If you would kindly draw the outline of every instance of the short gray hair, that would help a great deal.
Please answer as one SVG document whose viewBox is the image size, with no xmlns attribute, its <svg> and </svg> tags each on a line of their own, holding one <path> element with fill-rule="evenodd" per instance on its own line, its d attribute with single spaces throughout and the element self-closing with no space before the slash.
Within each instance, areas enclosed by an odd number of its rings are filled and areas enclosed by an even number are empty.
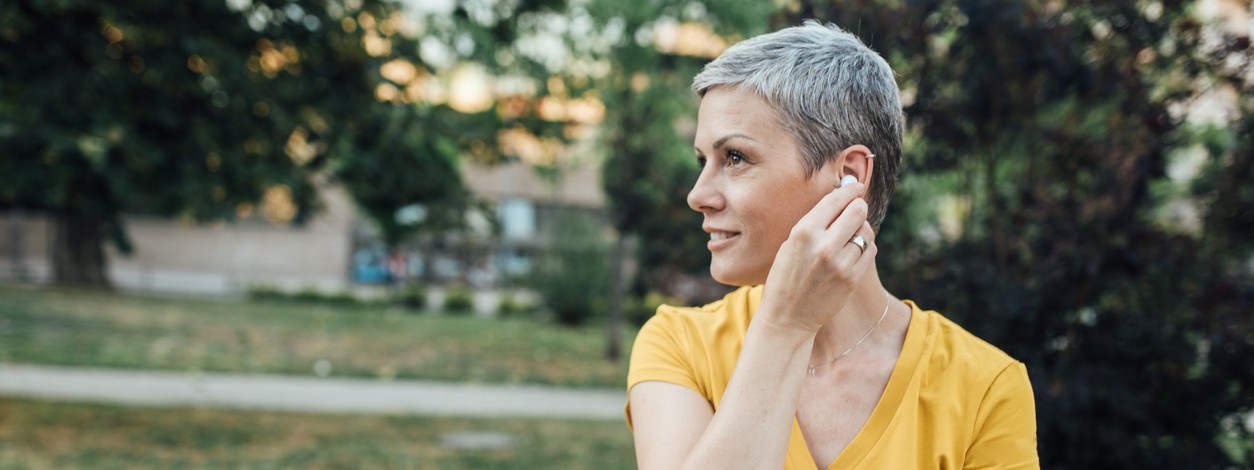
<svg viewBox="0 0 1254 470">
<path fill-rule="evenodd" d="M 799 144 L 808 175 L 812 175 L 842 150 L 856 144 L 866 145 L 877 157 L 873 179 L 868 186 L 869 223 L 877 231 L 884 220 L 902 163 L 902 147 L 904 120 L 897 85 L 888 63 L 853 35 L 830 23 L 825 26 L 809 19 L 802 25 L 754 37 L 732 45 L 694 77 L 692 88 L 700 97 L 715 86 L 730 86 L 751 90 L 764 98 L 778 114 L 783 127 L 791 132 Z"/>
</svg>

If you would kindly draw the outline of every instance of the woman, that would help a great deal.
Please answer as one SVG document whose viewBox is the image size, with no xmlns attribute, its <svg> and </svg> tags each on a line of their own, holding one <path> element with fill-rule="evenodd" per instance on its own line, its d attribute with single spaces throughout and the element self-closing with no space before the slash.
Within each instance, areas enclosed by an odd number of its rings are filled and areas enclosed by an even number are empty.
<svg viewBox="0 0 1254 470">
<path fill-rule="evenodd" d="M 704 215 L 703 229 L 710 234 L 711 273 L 718 282 L 742 287 L 715 303 L 699 308 L 662 307 L 638 334 L 631 360 L 627 413 L 641 469 L 790 468 L 888 469 L 1037 468 L 1034 401 L 1024 365 L 941 316 L 886 292 L 877 275 L 875 235 L 884 218 L 902 157 L 902 113 L 893 73 L 885 61 L 850 34 L 834 26 L 811 23 L 750 39 L 730 47 L 695 78 L 693 88 L 702 97 L 694 146 L 702 171 L 687 199 L 690 206 Z"/>
</svg>

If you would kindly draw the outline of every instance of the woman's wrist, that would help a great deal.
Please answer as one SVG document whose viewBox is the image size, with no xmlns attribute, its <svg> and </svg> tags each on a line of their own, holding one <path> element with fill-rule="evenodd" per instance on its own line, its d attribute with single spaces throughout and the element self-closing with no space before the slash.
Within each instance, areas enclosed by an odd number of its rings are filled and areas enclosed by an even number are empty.
<svg viewBox="0 0 1254 470">
<path fill-rule="evenodd" d="M 775 310 L 763 305 L 758 309 L 749 325 L 749 333 L 768 339 L 773 343 L 791 345 L 801 345 L 813 342 L 817 334 L 817 328 L 813 329 L 797 322 L 787 314 L 778 315 Z"/>
</svg>

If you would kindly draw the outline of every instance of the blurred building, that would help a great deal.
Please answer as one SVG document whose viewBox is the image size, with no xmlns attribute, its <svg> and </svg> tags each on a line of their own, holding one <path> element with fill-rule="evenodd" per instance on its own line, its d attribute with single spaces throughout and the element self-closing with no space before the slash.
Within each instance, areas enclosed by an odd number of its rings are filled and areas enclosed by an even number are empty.
<svg viewBox="0 0 1254 470">
<path fill-rule="evenodd" d="M 572 209 L 603 221 L 605 201 L 597 166 L 591 163 L 573 167 L 556 177 L 543 177 L 528 164 L 515 162 L 489 166 L 463 161 L 462 176 L 468 187 L 495 209 L 495 214 L 472 216 L 469 229 L 457 233 L 426 235 L 406 244 L 397 252 L 387 254 L 370 221 L 360 214 L 344 190 L 334 186 L 322 190 L 323 211 L 302 226 L 275 225 L 256 214 L 231 223 L 191 224 L 168 218 L 132 214 L 124 218 L 136 251 L 128 257 L 111 248 L 107 249 L 109 278 L 116 287 L 127 290 L 208 295 L 239 295 L 251 287 L 264 286 L 286 290 L 311 289 L 333 292 L 389 282 L 398 267 L 387 262 L 401 260 L 399 277 L 437 284 L 456 282 L 483 288 L 499 287 L 510 279 L 526 275 L 536 255 L 543 251 L 556 211 Z M 0 212 L 0 281 L 50 282 L 52 278 L 52 218 L 36 212 Z"/>
<path fill-rule="evenodd" d="M 552 242 L 550 235 L 558 221 L 560 212 L 573 212 L 608 227 L 605 216 L 605 199 L 597 164 L 586 164 L 568 167 L 559 174 L 542 174 L 526 163 L 514 162 L 497 165 L 480 165 L 466 162 L 462 168 L 463 180 L 476 196 L 490 203 L 494 210 L 489 221 L 481 213 L 470 212 L 466 231 L 421 234 L 402 246 L 404 270 L 402 276 L 430 285 L 458 283 L 481 289 L 515 285 L 529 274 L 535 261 Z M 378 282 L 378 275 L 371 274 L 369 267 L 395 255 L 387 253 L 373 226 L 364 222 L 357 224 L 354 238 L 354 257 L 353 280 L 358 283 Z"/>
</svg>

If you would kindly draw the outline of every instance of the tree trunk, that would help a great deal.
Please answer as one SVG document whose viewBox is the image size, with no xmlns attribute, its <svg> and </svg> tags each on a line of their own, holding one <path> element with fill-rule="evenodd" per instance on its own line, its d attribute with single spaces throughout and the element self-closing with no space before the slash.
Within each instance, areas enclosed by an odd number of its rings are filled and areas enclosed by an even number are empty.
<svg viewBox="0 0 1254 470">
<path fill-rule="evenodd" d="M 628 240 L 628 236 L 620 232 L 616 239 L 612 256 L 610 274 L 610 298 L 607 322 L 607 340 L 606 359 L 614 361 L 619 359 L 621 355 L 621 330 L 624 289 L 624 283 L 626 263 Z"/>
<path fill-rule="evenodd" d="M 110 288 L 106 272 L 106 261 L 103 248 L 105 223 L 98 219 L 67 214 L 59 214 L 55 221 L 53 253 L 54 279 L 58 284 L 99 288 Z"/>
<path fill-rule="evenodd" d="M 25 250 L 24 239 L 25 214 L 21 208 L 15 208 L 8 211 L 9 243 L 9 264 L 19 282 L 26 282 L 29 280 L 27 271 L 24 260 L 24 254 Z"/>
</svg>

